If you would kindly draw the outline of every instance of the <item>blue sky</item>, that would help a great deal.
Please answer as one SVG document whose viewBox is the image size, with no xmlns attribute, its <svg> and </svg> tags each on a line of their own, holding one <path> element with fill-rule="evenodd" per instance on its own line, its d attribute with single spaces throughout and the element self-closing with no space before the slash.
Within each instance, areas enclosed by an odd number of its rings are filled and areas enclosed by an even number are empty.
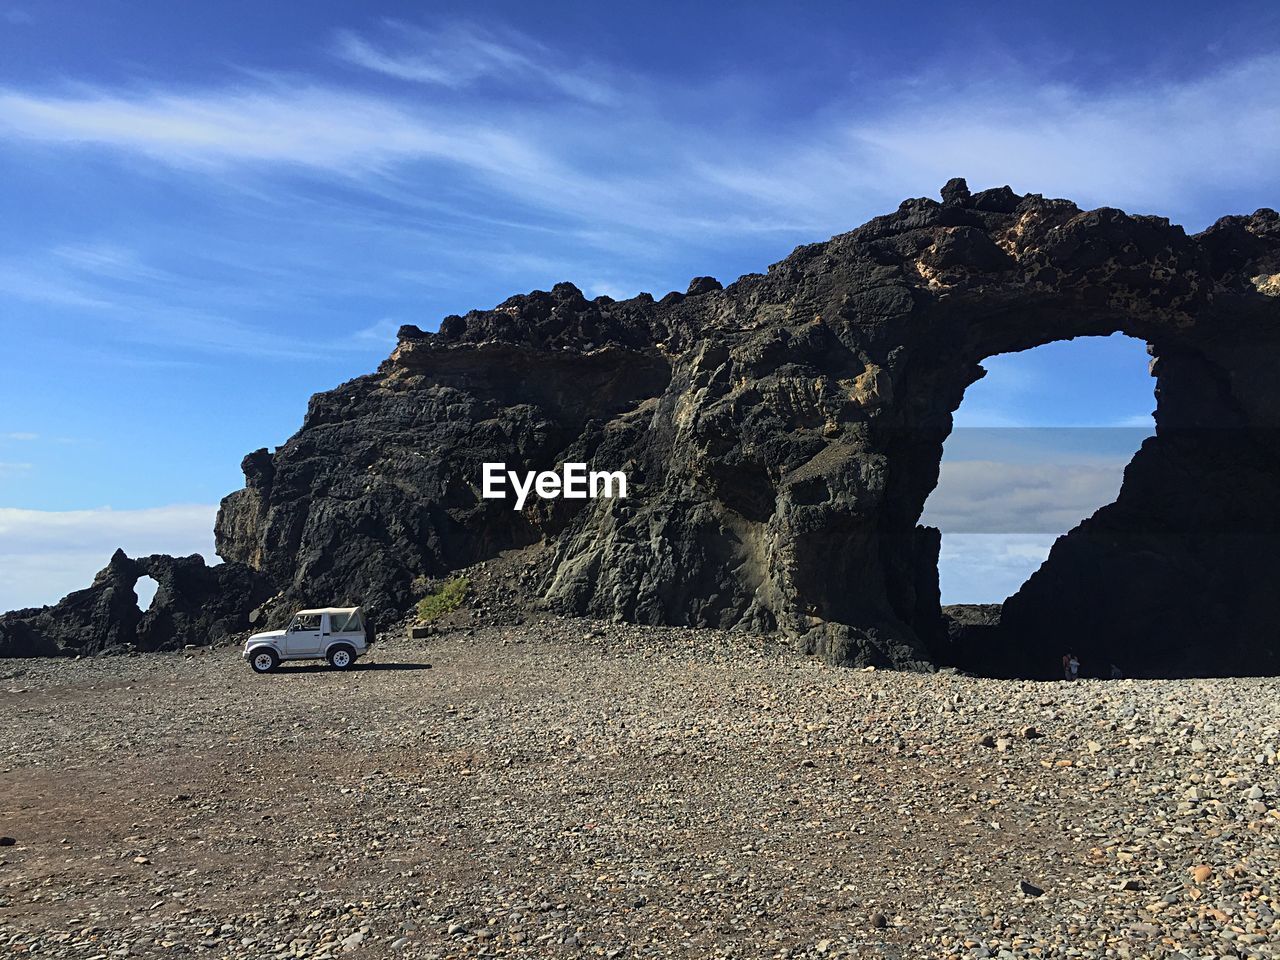
<svg viewBox="0 0 1280 960">
<path fill-rule="evenodd" d="M 592 294 L 664 293 L 703 273 L 729 280 L 940 186 L 950 176 L 1168 216 L 1196 231 L 1219 216 L 1280 202 L 1280 11 L 1271 3 L 1181 4 L 591 4 L 31 2 L 0 0 L 0 255 L 0 326 L 8 360 L 0 386 L 0 607 L 49 601 L 86 580 L 118 542 L 133 552 L 209 550 L 208 518 L 219 497 L 240 485 L 239 460 L 246 451 L 283 442 L 299 425 L 308 395 L 375 367 L 402 322 L 433 328 L 440 318 L 567 278 Z M 1004 427 L 1136 425 L 1152 406 L 1141 346 L 1116 337 L 997 359 L 961 409 L 961 423 Z M 942 570 L 949 600 L 1000 589 L 987 547 L 973 569 L 949 555 Z"/>
</svg>

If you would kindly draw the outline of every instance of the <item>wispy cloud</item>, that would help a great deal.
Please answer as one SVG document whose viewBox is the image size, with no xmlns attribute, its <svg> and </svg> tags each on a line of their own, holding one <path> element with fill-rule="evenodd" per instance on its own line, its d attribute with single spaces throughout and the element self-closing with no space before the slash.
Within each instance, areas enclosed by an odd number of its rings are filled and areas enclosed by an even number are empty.
<svg viewBox="0 0 1280 960">
<path fill-rule="evenodd" d="M 1280 144 L 1280 105 L 1273 94 L 1280 86 L 1280 57 L 1270 55 L 1231 65 L 1212 75 L 1193 79 L 1124 84 L 1108 90 L 1092 91 L 1037 81 L 1026 65 L 1008 74 L 974 82 L 953 91 L 923 90 L 891 115 L 852 127 L 851 134 L 912 176 L 937 178 L 947 169 L 965 171 L 980 182 L 1010 179 L 1039 189 L 1106 203 L 1108 195 L 1133 203 L 1167 204 L 1179 191 L 1210 188 L 1223 181 L 1270 181 Z"/>
<path fill-rule="evenodd" d="M 0 296 L 14 300 L 89 310 L 95 310 L 110 306 L 109 301 L 73 289 L 51 276 L 44 264 L 36 265 L 35 269 L 25 269 L 20 265 L 0 262 Z"/>
<path fill-rule="evenodd" d="M 113 510 L 39 511 L 0 507 L 0 611 L 55 602 L 67 593 L 88 585 L 118 546 L 134 557 L 159 552 L 177 555 L 201 554 L 210 562 L 218 562 L 213 548 L 212 527 L 217 508 L 213 505 L 177 505 L 138 510 Z"/>
<path fill-rule="evenodd" d="M 1168 206 L 1198 188 L 1271 176 L 1280 158 L 1280 108 L 1269 94 L 1280 86 L 1280 56 L 1261 57 L 1197 80 L 1100 92 L 1038 83 L 1030 76 L 922 80 L 872 105 L 848 100 L 774 132 L 765 117 L 752 129 L 715 123 L 728 87 L 734 100 L 751 97 L 751 81 L 683 92 L 684 110 L 661 109 L 671 91 L 633 80 L 619 110 L 582 112 L 572 97 L 527 101 L 471 89 L 485 77 L 578 90 L 576 76 L 548 66 L 556 55 L 487 37 L 477 26 L 457 25 L 430 32 L 398 24 L 389 33 L 400 45 L 393 52 L 351 32 L 339 36 L 338 49 L 347 60 L 383 74 L 449 86 L 460 93 L 452 99 L 427 100 L 394 90 L 366 90 L 286 75 L 255 74 L 220 87 L 127 90 L 78 85 L 58 92 L 0 90 L 0 132 L 8 139 L 130 151 L 172 166 L 224 175 L 229 165 L 321 173 L 399 202 L 454 200 L 462 209 L 475 185 L 499 190 L 521 204 L 510 215 L 529 224 L 548 214 L 597 232 L 608 227 L 702 237 L 765 231 L 822 232 L 846 228 L 904 195 L 933 190 L 950 175 L 966 174 L 975 185 L 1002 183 L 1101 202 Z"/>
<path fill-rule="evenodd" d="M 529 37 L 510 30 L 500 32 L 469 22 L 452 22 L 431 30 L 397 20 L 385 23 L 389 43 L 381 44 L 355 31 L 340 31 L 335 42 L 336 55 L 351 64 L 400 80 L 458 89 L 487 79 L 507 88 L 537 86 L 596 105 L 616 103 L 620 94 L 594 69 L 564 67 L 561 55 Z"/>
<path fill-rule="evenodd" d="M 604 280 L 597 280 L 587 284 L 585 288 L 587 295 L 591 297 L 608 296 L 616 300 L 622 300 L 634 296 L 639 292 L 640 288 Z"/>
<path fill-rule="evenodd" d="M 765 118 L 751 130 L 710 120 L 725 107 L 723 88 L 684 91 L 684 110 L 657 107 L 672 92 L 633 82 L 623 109 L 582 112 L 573 97 L 528 101 L 472 89 L 483 77 L 537 83 L 596 100 L 595 88 L 552 66 L 554 53 L 492 38 L 475 26 L 456 25 L 432 32 L 399 25 L 389 31 L 399 45 L 393 52 L 351 32 L 339 36 L 338 51 L 349 61 L 379 73 L 458 89 L 458 98 L 425 101 L 401 90 L 365 90 L 285 75 L 256 74 L 229 85 L 183 89 L 110 89 L 83 85 L 58 92 L 0 90 L 0 130 L 8 139 L 109 147 L 189 169 L 223 172 L 233 165 L 313 171 L 359 184 L 377 195 L 422 196 L 425 181 L 433 198 L 463 198 L 478 182 L 519 201 L 516 218 L 570 217 L 585 226 L 709 235 L 748 231 L 828 231 L 852 225 L 890 201 L 964 173 L 976 185 L 1003 183 L 1112 203 L 1155 204 L 1222 181 L 1269 177 L 1280 159 L 1280 107 L 1269 93 L 1280 86 L 1280 56 L 1260 57 L 1201 79 L 1101 92 L 1037 83 L 1032 76 L 956 79 L 928 78 L 872 105 L 848 100 L 774 132 Z M 732 89 L 733 98 L 750 97 L 750 80 Z"/>
<path fill-rule="evenodd" d="M 1151 431 L 1154 421 L 1152 413 L 1147 412 L 1118 417 L 1114 422 L 1114 426 L 1118 428 L 1140 428 Z"/>
<path fill-rule="evenodd" d="M 78 272 L 93 277 L 136 283 L 141 282 L 151 283 L 173 281 L 173 277 L 144 262 L 137 251 L 112 243 L 78 243 L 56 247 L 49 251 L 50 259 Z"/>
<path fill-rule="evenodd" d="M 959 72 L 922 77 L 904 84 L 869 112 L 850 106 L 831 108 L 801 136 L 770 143 L 760 152 L 729 153 L 742 159 L 706 163 L 701 174 L 738 192 L 793 211 L 804 220 L 817 220 L 823 207 L 843 209 L 857 196 L 937 184 L 961 174 L 977 185 L 1010 183 L 1017 189 L 1071 197 L 1087 205 L 1122 205 L 1176 213 L 1187 208 L 1188 197 L 1218 189 L 1224 182 L 1239 184 L 1271 183 L 1280 153 L 1280 106 L 1273 94 L 1280 86 L 1280 56 L 1267 55 L 1230 65 L 1212 75 L 1177 81 L 1129 82 L 1113 89 L 1085 89 L 1039 80 L 1029 65 L 1007 64 L 987 77 Z"/>
<path fill-rule="evenodd" d="M 39 440 L 39 434 L 32 432 L 18 431 L 0 434 L 0 440 L 23 442 Z"/>
<path fill-rule="evenodd" d="M 238 316 L 245 292 L 233 285 L 251 275 L 257 287 L 250 301 L 267 302 L 265 263 L 227 264 L 218 280 L 175 272 L 149 261 L 140 251 L 114 245 L 84 244 L 30 252 L 22 259 L 0 263 L 0 294 L 34 304 L 90 310 L 101 322 L 112 323 L 112 344 L 132 343 L 166 352 L 164 358 L 139 358 L 113 354 L 113 359 L 169 365 L 190 363 L 185 355 L 192 352 L 293 359 L 327 359 L 337 352 L 360 350 L 383 353 L 396 332 L 390 320 L 381 320 L 353 333 L 326 337 L 257 325 Z M 297 302 L 306 296 L 295 290 L 289 300 Z M 41 325 L 50 327 L 56 321 L 45 315 Z M 324 273 L 310 266 L 310 274 L 320 279 Z M 199 258 L 188 258 L 188 265 L 200 266 Z M 291 279 L 297 283 L 303 274 L 297 271 Z"/>
<path fill-rule="evenodd" d="M 397 331 L 402 324 L 392 318 L 382 318 L 369 326 L 357 331 L 352 337 L 353 342 L 358 345 L 375 345 L 380 348 L 395 344 Z"/>
<path fill-rule="evenodd" d="M 28 462 L 18 462 L 0 461 L 0 479 L 24 473 L 33 469 L 33 464 Z"/>
<path fill-rule="evenodd" d="M 177 93 L 157 91 L 127 95 L 87 87 L 65 95 L 37 96 L 11 90 L 0 93 L 0 130 L 11 136 L 70 145 L 96 143 L 144 154 L 168 163 L 209 168 L 247 162 L 309 167 L 346 175 L 385 169 L 399 161 L 432 159 L 482 170 L 496 170 L 512 163 L 527 163 L 528 150 L 516 139 L 486 125 L 455 117 L 445 124 L 384 99 L 312 84 L 294 85 L 282 80 L 257 86 Z"/>
</svg>

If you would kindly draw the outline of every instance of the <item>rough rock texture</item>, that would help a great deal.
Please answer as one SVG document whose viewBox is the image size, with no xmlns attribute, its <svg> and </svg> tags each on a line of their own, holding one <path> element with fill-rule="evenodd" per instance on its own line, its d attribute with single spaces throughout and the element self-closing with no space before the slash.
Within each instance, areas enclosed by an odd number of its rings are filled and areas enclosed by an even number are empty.
<svg viewBox="0 0 1280 960">
<path fill-rule="evenodd" d="M 1279 574 L 1280 391 L 1273 373 L 1280 350 L 1280 218 L 1271 210 L 1225 219 L 1194 238 L 1165 220 L 995 189 L 975 193 L 953 179 L 939 201 L 918 198 L 850 233 L 800 248 L 763 275 L 747 275 L 725 288 L 710 278 L 695 278 L 685 295 L 588 300 L 571 283 L 509 299 L 495 309 L 444 318 L 436 335 L 405 327 L 396 350 L 378 371 L 313 398 L 302 429 L 281 448 L 245 458 L 246 488 L 225 498 L 216 526 L 220 554 L 257 571 L 282 594 L 275 616 L 294 603 L 362 602 L 381 613 L 403 610 L 415 599 L 415 582 L 520 546 L 545 542 L 555 555 L 537 592 L 553 610 L 640 622 L 781 631 L 834 662 L 923 666 L 948 649 L 937 584 L 938 532 L 917 525 L 964 389 L 983 375 L 983 358 L 1070 337 L 1123 332 L 1149 342 L 1157 384 L 1157 432 L 1130 465 L 1119 500 L 1060 541 L 1044 568 L 1008 603 L 999 630 L 968 664 L 992 672 L 1053 676 L 1068 640 L 1088 667 L 1115 660 L 1128 674 L 1277 671 L 1268 599 Z M 628 499 L 536 500 L 517 513 L 508 501 L 480 499 L 481 463 L 497 460 L 524 472 L 578 460 L 629 475 Z"/>
<path fill-rule="evenodd" d="M 706 277 L 662 299 L 588 300 L 569 283 L 445 321 L 435 336 L 405 327 L 398 348 L 378 372 L 313 399 L 302 431 L 271 456 L 261 450 L 246 461 L 247 488 L 225 500 L 217 527 L 222 555 L 257 566 L 293 597 L 330 596 L 401 608 L 412 599 L 411 581 L 523 544 L 550 538 L 557 554 L 541 593 L 559 610 L 644 622 L 783 630 L 834 661 L 908 664 L 931 660 L 943 637 L 936 578 L 938 533 L 917 526 L 956 407 L 987 356 L 1080 335 L 1125 332 L 1152 345 L 1159 428 L 1129 469 L 1120 499 L 1061 542 L 1046 566 L 1010 603 L 986 669 L 1052 675 L 1069 636 L 1087 662 L 1116 657 L 1128 673 L 1273 670 L 1268 602 L 1275 575 L 1280 474 L 1274 430 L 1280 407 L 1274 376 L 1280 308 L 1272 280 L 1280 270 L 1280 222 L 1272 211 L 1224 219 L 1196 238 L 1163 220 L 994 189 L 971 195 L 963 181 L 951 181 L 941 202 L 918 198 L 850 233 L 799 249 L 764 275 L 747 275 L 725 289 Z M 521 513 L 479 497 L 480 464 L 491 459 L 522 469 L 547 469 L 569 459 L 628 472 L 633 495 L 621 500 L 534 502 Z"/>
<path fill-rule="evenodd" d="M 198 554 L 180 559 L 160 554 L 131 560 L 119 549 L 89 587 L 72 593 L 54 606 L 16 611 L 0 616 L 0 657 L 132 650 L 155 651 L 212 643 L 249 628 L 249 612 L 270 596 L 263 578 L 247 566 L 228 563 L 209 568 Z M 147 611 L 140 611 L 134 585 L 145 575 L 157 581 L 157 592 Z"/>
</svg>

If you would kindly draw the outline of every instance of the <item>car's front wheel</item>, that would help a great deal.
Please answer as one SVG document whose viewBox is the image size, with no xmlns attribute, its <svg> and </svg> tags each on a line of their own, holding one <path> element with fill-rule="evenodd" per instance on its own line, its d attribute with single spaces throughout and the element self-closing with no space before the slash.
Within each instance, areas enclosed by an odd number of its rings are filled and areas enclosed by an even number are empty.
<svg viewBox="0 0 1280 960">
<path fill-rule="evenodd" d="M 353 650 L 347 646 L 337 646 L 330 649 L 327 655 L 327 660 L 331 667 L 341 670 L 349 669 L 354 665 L 356 658 Z"/>
<path fill-rule="evenodd" d="M 251 655 L 250 663 L 254 671 L 261 674 L 269 673 L 275 670 L 279 664 L 279 657 L 274 651 L 268 648 L 255 650 Z"/>
</svg>

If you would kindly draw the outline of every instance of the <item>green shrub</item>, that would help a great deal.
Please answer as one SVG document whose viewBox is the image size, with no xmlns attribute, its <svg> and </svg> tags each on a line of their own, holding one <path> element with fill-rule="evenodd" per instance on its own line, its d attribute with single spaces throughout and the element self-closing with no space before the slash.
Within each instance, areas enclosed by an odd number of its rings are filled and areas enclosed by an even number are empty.
<svg viewBox="0 0 1280 960">
<path fill-rule="evenodd" d="M 417 603 L 417 612 L 421 621 L 429 622 L 457 609 L 464 603 L 469 586 L 469 580 L 464 577 L 448 580 L 437 593 L 426 596 Z"/>
</svg>

